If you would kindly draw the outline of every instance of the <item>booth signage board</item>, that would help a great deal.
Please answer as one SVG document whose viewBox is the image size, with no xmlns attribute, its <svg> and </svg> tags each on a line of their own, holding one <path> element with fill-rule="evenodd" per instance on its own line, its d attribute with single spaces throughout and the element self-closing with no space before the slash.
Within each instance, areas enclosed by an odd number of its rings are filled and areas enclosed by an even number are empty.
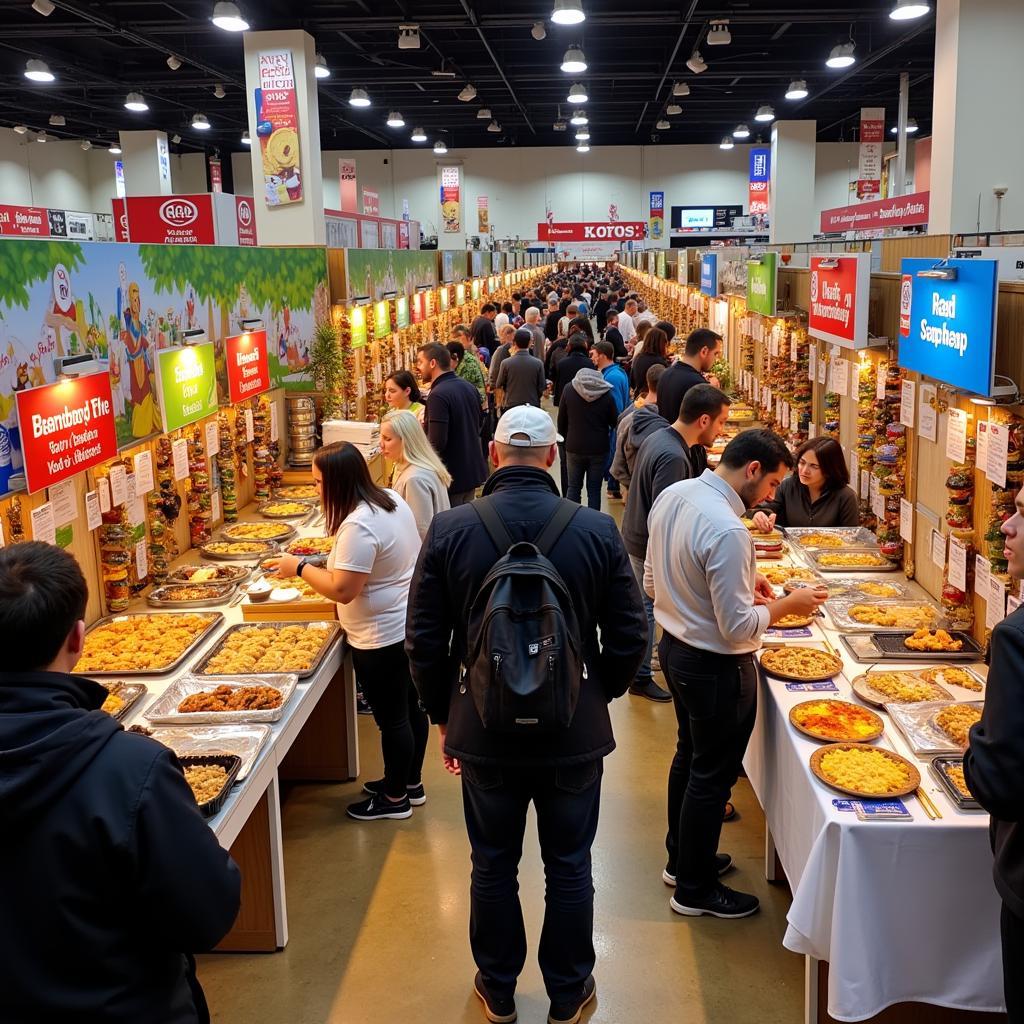
<svg viewBox="0 0 1024 1024">
<path fill-rule="evenodd" d="M 357 304 L 350 309 L 350 329 L 351 345 L 353 349 L 365 347 L 367 343 L 367 306 Z"/>
<path fill-rule="evenodd" d="M 645 237 L 647 224 L 642 221 L 633 222 L 622 221 L 618 222 L 593 222 L 537 223 L 537 238 L 541 241 L 567 241 L 572 242 L 641 240 Z"/>
<path fill-rule="evenodd" d="M 922 192 L 821 211 L 820 227 L 821 233 L 831 233 L 927 225 L 929 213 L 929 192 Z"/>
<path fill-rule="evenodd" d="M 401 295 L 396 298 L 396 327 L 399 329 L 408 327 L 410 322 L 409 300 L 407 295 Z"/>
<path fill-rule="evenodd" d="M 701 256 L 700 269 L 700 293 L 713 297 L 718 296 L 718 256 L 714 253 L 706 253 Z"/>
<path fill-rule="evenodd" d="M 866 348 L 868 341 L 868 310 L 870 286 L 870 252 L 846 255 L 811 255 L 810 260 L 810 301 L 808 313 L 808 331 L 810 335 L 844 347 L 857 349 Z"/>
<path fill-rule="evenodd" d="M 265 392 L 272 387 L 267 351 L 267 335 L 265 329 L 224 338 L 229 399 L 232 404 L 236 404 Z"/>
<path fill-rule="evenodd" d="M 935 267 L 935 259 L 903 259 L 901 265 L 899 360 L 901 366 L 961 389 L 984 396 L 991 395 L 995 362 L 998 280 L 998 263 L 994 259 L 947 260 L 948 266 L 955 269 L 956 277 L 953 281 L 919 275 Z"/>
<path fill-rule="evenodd" d="M 750 215 L 766 215 L 769 211 L 769 195 L 771 168 L 771 148 L 752 148 L 749 154 L 748 211 Z"/>
<path fill-rule="evenodd" d="M 649 207 L 649 236 L 652 240 L 661 241 L 664 237 L 664 219 L 665 193 L 661 191 L 651 191 Z"/>
<path fill-rule="evenodd" d="M 16 392 L 17 413 L 28 492 L 32 493 L 67 479 L 99 463 L 116 457 L 118 449 L 110 376 L 101 372 Z"/>
<path fill-rule="evenodd" d="M 165 433 L 177 429 L 216 413 L 218 409 L 214 349 L 212 342 L 200 345 L 172 348 L 156 351 L 157 381 Z"/>
<path fill-rule="evenodd" d="M 658 250 L 656 258 L 656 274 L 659 278 L 664 279 L 666 278 L 666 252 L 663 250 Z"/>
<path fill-rule="evenodd" d="M 773 252 L 765 252 L 755 261 L 747 261 L 747 305 L 749 310 L 767 316 L 775 316 L 777 307 L 777 254 Z"/>
<path fill-rule="evenodd" d="M 206 194 L 157 196 L 141 196 L 129 197 L 124 200 L 130 240 L 136 243 L 171 244 L 201 244 L 212 245 L 216 243 L 212 195 Z"/>
<path fill-rule="evenodd" d="M 243 196 L 235 196 L 238 242 L 239 246 L 248 246 L 253 247 L 257 245 L 257 233 L 253 201 L 251 197 Z"/>
</svg>

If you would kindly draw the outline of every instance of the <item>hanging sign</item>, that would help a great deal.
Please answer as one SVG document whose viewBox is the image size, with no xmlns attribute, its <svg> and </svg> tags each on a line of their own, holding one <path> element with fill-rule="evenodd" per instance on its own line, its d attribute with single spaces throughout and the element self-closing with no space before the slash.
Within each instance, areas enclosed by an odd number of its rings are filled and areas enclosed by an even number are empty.
<svg viewBox="0 0 1024 1024">
<path fill-rule="evenodd" d="M 364 187 L 362 190 L 362 213 L 367 216 L 379 217 L 380 213 L 380 198 L 378 192 Z"/>
<path fill-rule="evenodd" d="M 927 225 L 929 213 L 929 192 L 922 192 L 822 211 L 819 227 L 822 233 L 829 233 Z"/>
<path fill-rule="evenodd" d="M 901 265 L 899 360 L 901 366 L 961 389 L 985 396 L 992 394 L 995 357 L 998 261 L 975 259 L 945 261 L 946 267 L 935 270 L 936 261 L 932 259 L 903 259 Z M 951 273 L 952 279 L 922 275 L 922 273 Z"/>
<path fill-rule="evenodd" d="M 252 198 L 247 196 L 235 196 L 238 242 L 239 246 L 258 246 L 257 235 L 253 202 Z"/>
<path fill-rule="evenodd" d="M 216 244 L 212 197 L 207 194 L 159 196 L 132 196 L 124 200 L 128 232 L 131 243 L 173 244 Z"/>
<path fill-rule="evenodd" d="M 357 167 L 355 158 L 342 156 L 339 160 L 340 199 L 340 208 L 343 212 L 358 213 L 357 202 Z"/>
<path fill-rule="evenodd" d="M 356 305 L 350 309 L 350 323 L 351 345 L 352 349 L 364 347 L 367 343 L 367 325 L 366 306 Z"/>
<path fill-rule="evenodd" d="M 32 493 L 66 479 L 92 466 L 117 456 L 117 441 L 110 378 L 105 372 L 16 392 L 17 415 L 22 444 L 27 490 Z"/>
<path fill-rule="evenodd" d="M 220 159 L 212 157 L 209 160 L 209 174 L 212 193 L 223 193 L 223 185 L 222 164 Z"/>
<path fill-rule="evenodd" d="M 236 404 L 265 392 L 272 387 L 268 362 L 266 330 L 260 330 L 225 338 L 224 343 L 229 399 L 232 404 Z"/>
<path fill-rule="evenodd" d="M 810 303 L 808 313 L 808 331 L 811 335 L 848 348 L 860 349 L 867 346 L 868 334 L 868 308 L 870 285 L 870 253 L 859 253 L 848 255 L 811 255 L 810 260 Z"/>
<path fill-rule="evenodd" d="M 462 231 L 461 214 L 461 174 L 459 166 L 449 166 L 440 167 L 440 206 L 444 233 L 458 233 Z"/>
<path fill-rule="evenodd" d="M 159 350 L 156 354 L 157 382 L 165 432 L 176 429 L 218 412 L 214 349 L 212 343 Z"/>
<path fill-rule="evenodd" d="M 882 152 L 885 135 L 885 108 L 861 108 L 858 178 L 857 183 L 857 199 L 872 199 L 880 196 L 881 190 L 882 162 Z"/>
<path fill-rule="evenodd" d="M 769 194 L 771 150 L 767 148 L 755 148 L 750 150 L 749 157 L 748 212 L 750 216 L 761 215 L 767 215 L 769 211 Z"/>
<path fill-rule="evenodd" d="M 777 253 L 765 252 L 755 260 L 748 260 L 747 265 L 747 306 L 749 310 L 767 316 L 776 316 Z"/>
<path fill-rule="evenodd" d="M 267 206 L 271 208 L 303 201 L 303 190 L 300 160 L 299 125 L 298 105 L 291 50 L 267 50 L 258 53 L 259 86 L 255 91 L 255 108 L 259 143 L 262 156 L 264 197 Z"/>
<path fill-rule="evenodd" d="M 700 293 L 713 297 L 718 296 L 718 258 L 716 253 L 706 253 L 701 256 L 700 269 Z"/>
<path fill-rule="evenodd" d="M 477 196 L 478 229 L 478 233 L 490 233 L 488 196 Z"/>
<path fill-rule="evenodd" d="M 653 240 L 661 240 L 664 236 L 664 211 L 665 193 L 661 191 L 650 191 L 649 196 L 649 237 Z"/>
<path fill-rule="evenodd" d="M 537 239 L 543 241 L 627 241 L 644 239 L 647 227 L 646 223 L 642 221 L 633 222 L 620 221 L 616 222 L 591 222 L 537 223 Z"/>
</svg>

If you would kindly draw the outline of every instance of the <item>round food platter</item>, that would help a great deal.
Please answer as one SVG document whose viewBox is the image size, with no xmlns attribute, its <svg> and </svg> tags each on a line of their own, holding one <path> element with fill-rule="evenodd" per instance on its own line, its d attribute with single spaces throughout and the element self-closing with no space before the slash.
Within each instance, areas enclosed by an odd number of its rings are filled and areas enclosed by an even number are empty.
<svg viewBox="0 0 1024 1024">
<path fill-rule="evenodd" d="M 845 742 L 833 743 L 815 750 L 810 757 L 810 768 L 817 778 L 831 788 L 843 794 L 864 799 L 890 799 L 910 795 L 921 785 L 920 771 L 910 762 L 896 753 L 881 747 Z M 829 755 L 841 751 L 859 751 L 857 759 L 867 764 L 874 760 L 884 759 L 899 767 L 905 776 L 905 782 L 891 784 L 881 789 L 869 789 L 843 785 L 829 776 L 821 764 Z"/>
<path fill-rule="evenodd" d="M 801 702 L 790 709 L 789 720 L 796 730 L 813 739 L 828 743 L 844 742 L 857 744 L 871 742 L 884 733 L 884 723 L 881 717 L 874 712 L 853 703 L 831 698 L 819 698 Z M 865 726 L 862 733 L 849 726 L 845 735 L 836 735 L 842 727 L 852 721 L 860 721 Z M 830 731 L 822 719 L 833 715 L 836 720 L 836 728 Z"/>
<path fill-rule="evenodd" d="M 251 541 L 282 542 L 295 536 L 296 530 L 294 526 L 284 523 L 235 523 L 222 528 L 220 536 L 223 541 Z"/>
<path fill-rule="evenodd" d="M 229 538 L 225 538 L 220 541 L 210 542 L 198 548 L 202 557 L 210 560 L 221 561 L 239 561 L 265 558 L 277 553 L 279 549 L 278 544 L 270 541 L 236 540 Z"/>
<path fill-rule="evenodd" d="M 814 616 L 803 616 L 794 614 L 785 616 L 783 618 L 772 624 L 771 628 L 775 630 L 800 629 L 810 626 L 814 620 Z"/>
<path fill-rule="evenodd" d="M 952 696 L 945 688 L 936 683 L 926 681 L 915 673 L 903 670 L 861 673 L 850 681 L 854 692 L 861 700 L 875 707 L 882 708 L 888 703 L 915 703 L 932 700 L 951 700 Z M 897 677 L 897 681 L 909 689 L 903 694 L 896 690 L 885 692 L 872 685 L 871 678 L 879 676 L 888 676 Z"/>
<path fill-rule="evenodd" d="M 297 519 L 305 517 L 315 510 L 316 506 L 311 502 L 294 499 L 285 499 L 275 498 L 258 505 L 257 512 L 266 518 L 278 520 Z"/>
<path fill-rule="evenodd" d="M 301 556 L 329 555 L 334 543 L 334 538 L 299 537 L 288 543 L 285 549 L 288 553 Z"/>
<path fill-rule="evenodd" d="M 205 585 L 213 586 L 221 584 L 242 582 L 249 577 L 251 570 L 250 566 L 236 565 L 207 566 L 199 565 L 187 565 L 171 570 L 167 578 L 167 583 L 180 584 L 186 584 L 194 586 Z M 201 575 L 199 579 L 192 578 L 197 573 Z M 247 557 L 259 557 L 254 555 Z M 212 576 L 207 575 L 212 572 Z"/>
<path fill-rule="evenodd" d="M 829 599 L 843 596 L 847 593 L 849 588 L 843 585 L 834 585 L 830 582 L 823 580 L 789 579 L 782 584 L 782 589 L 785 594 L 789 594 L 797 590 L 810 588 L 820 590 L 827 590 Z"/>
<path fill-rule="evenodd" d="M 302 484 L 300 485 L 286 485 L 279 488 L 274 491 L 274 498 L 284 500 L 294 500 L 316 502 L 320 499 L 317 488 L 315 484 Z"/>
<path fill-rule="evenodd" d="M 818 649 L 789 646 L 769 649 L 764 651 L 761 656 L 761 665 L 765 672 L 775 678 L 787 681 L 804 682 L 817 682 L 831 679 L 842 672 L 843 665 L 839 658 Z M 814 659 L 808 659 L 803 670 L 793 663 L 795 658 L 807 653 L 815 655 Z"/>
</svg>

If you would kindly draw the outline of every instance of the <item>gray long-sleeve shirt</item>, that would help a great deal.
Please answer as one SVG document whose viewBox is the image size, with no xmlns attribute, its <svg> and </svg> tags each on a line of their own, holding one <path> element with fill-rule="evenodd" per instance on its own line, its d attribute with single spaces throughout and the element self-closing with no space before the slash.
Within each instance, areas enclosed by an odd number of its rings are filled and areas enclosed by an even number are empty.
<svg viewBox="0 0 1024 1024">
<path fill-rule="evenodd" d="M 505 409 L 527 404 L 539 407 L 547 383 L 545 376 L 543 363 L 524 349 L 513 353 L 502 362 L 496 381 L 496 387 L 505 391 L 503 406 Z"/>
</svg>

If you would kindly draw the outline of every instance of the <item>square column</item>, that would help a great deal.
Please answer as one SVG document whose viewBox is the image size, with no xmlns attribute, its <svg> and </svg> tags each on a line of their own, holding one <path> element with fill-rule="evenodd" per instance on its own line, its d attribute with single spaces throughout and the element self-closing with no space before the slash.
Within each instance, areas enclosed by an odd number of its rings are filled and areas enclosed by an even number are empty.
<svg viewBox="0 0 1024 1024">
<path fill-rule="evenodd" d="M 122 150 L 121 159 L 124 167 L 125 189 L 127 196 L 173 195 L 170 158 L 167 134 L 161 131 L 119 131 L 119 139 Z"/>
<path fill-rule="evenodd" d="M 772 124 L 769 206 L 769 243 L 793 243 L 810 241 L 818 229 L 814 201 L 816 164 L 816 121 L 778 120 Z"/>
</svg>

